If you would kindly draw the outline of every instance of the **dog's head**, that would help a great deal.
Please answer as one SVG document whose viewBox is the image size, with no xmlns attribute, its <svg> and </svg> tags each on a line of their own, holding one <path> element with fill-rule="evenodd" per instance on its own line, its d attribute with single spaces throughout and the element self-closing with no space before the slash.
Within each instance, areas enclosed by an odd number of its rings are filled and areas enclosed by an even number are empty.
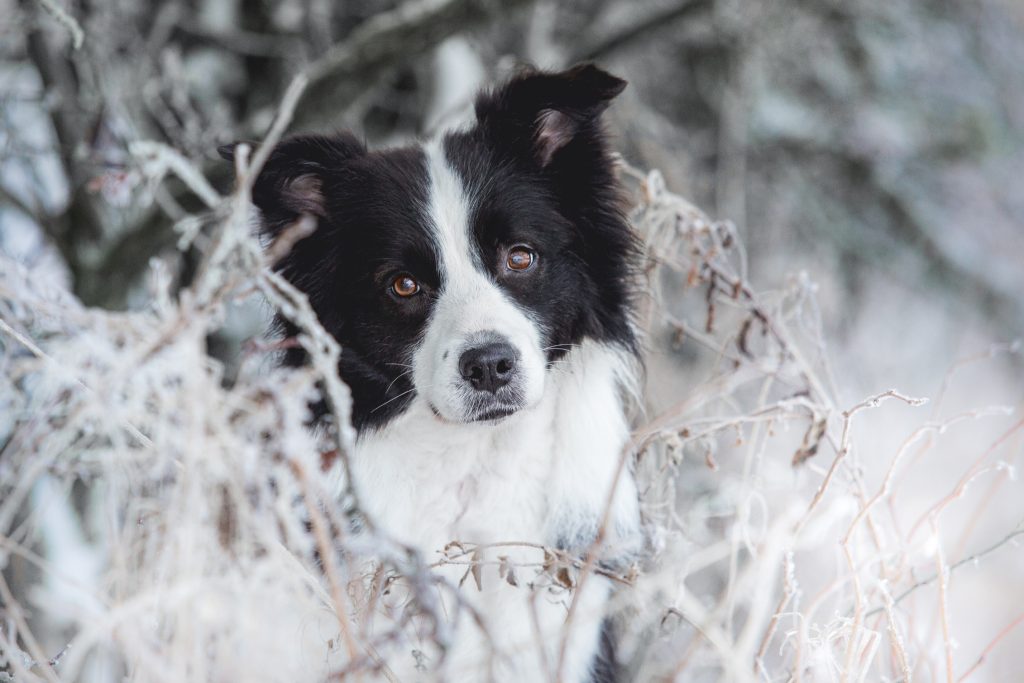
<svg viewBox="0 0 1024 683">
<path fill-rule="evenodd" d="M 271 240 L 306 213 L 318 219 L 316 232 L 296 244 L 279 265 L 284 275 L 307 294 L 325 329 L 342 344 L 341 374 L 353 391 L 353 419 L 358 429 L 382 425 L 419 399 L 441 420 L 453 422 L 494 421 L 535 405 L 543 398 L 549 368 L 583 338 L 632 348 L 633 338 L 628 313 L 634 238 L 626 223 L 600 121 L 601 114 L 626 83 L 588 64 L 561 73 L 528 72 L 477 98 L 475 124 L 420 146 L 370 152 L 350 134 L 295 137 L 278 144 L 253 188 L 253 200 L 262 212 L 263 229 Z M 288 362 L 302 362 L 301 352 L 293 352 Z"/>
</svg>

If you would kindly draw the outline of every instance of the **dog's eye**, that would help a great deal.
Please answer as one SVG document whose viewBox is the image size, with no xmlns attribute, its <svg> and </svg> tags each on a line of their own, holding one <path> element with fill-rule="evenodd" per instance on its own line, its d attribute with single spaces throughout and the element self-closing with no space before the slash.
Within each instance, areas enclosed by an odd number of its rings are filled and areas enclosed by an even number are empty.
<svg viewBox="0 0 1024 683">
<path fill-rule="evenodd" d="M 395 277 L 392 283 L 391 288 L 395 295 L 405 298 L 413 296 L 420 292 L 420 286 L 417 281 L 407 274 L 402 274 Z"/>
<path fill-rule="evenodd" d="M 506 261 L 506 266 L 509 270 L 516 271 L 525 271 L 533 267 L 537 259 L 536 253 L 529 248 L 523 245 L 517 245 L 511 249 L 508 253 Z"/>
</svg>

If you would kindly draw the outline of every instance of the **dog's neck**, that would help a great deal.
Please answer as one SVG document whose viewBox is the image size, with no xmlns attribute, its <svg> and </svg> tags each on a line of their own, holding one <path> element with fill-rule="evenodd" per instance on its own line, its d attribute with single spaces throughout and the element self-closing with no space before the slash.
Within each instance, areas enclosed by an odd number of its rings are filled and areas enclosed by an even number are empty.
<svg viewBox="0 0 1024 683">
<path fill-rule="evenodd" d="M 379 431 L 362 435 L 352 461 L 353 476 L 366 513 L 390 536 L 419 550 L 428 563 L 441 562 L 437 570 L 453 587 L 466 577 L 466 562 L 445 564 L 444 547 L 453 541 L 481 548 L 473 557 L 483 563 L 479 590 L 471 586 L 462 591 L 492 635 L 500 634 L 503 656 L 490 661 L 492 643 L 467 619 L 462 619 L 445 661 L 450 680 L 482 680 L 483 671 L 492 671 L 500 681 L 545 680 L 549 674 L 543 662 L 556 662 L 571 594 L 540 573 L 547 554 L 540 546 L 555 546 L 581 556 L 590 547 L 602 522 L 606 522 L 601 562 L 613 562 L 636 553 L 640 537 L 637 492 L 623 452 L 629 433 L 621 396 L 630 371 L 629 356 L 612 347 L 587 341 L 573 349 L 550 370 L 542 402 L 498 424 L 455 424 L 442 422 L 423 401 L 414 401 L 407 412 Z M 583 590 L 565 661 L 564 680 L 582 683 L 589 678 L 609 587 L 605 579 L 594 579 Z M 388 663 L 415 680 L 409 645 L 400 646 Z M 509 560 L 518 567 L 519 587 L 510 586 L 494 567 Z M 454 615 L 460 608 L 442 594 L 445 610 Z"/>
<path fill-rule="evenodd" d="M 548 385 L 541 403 L 497 424 L 450 424 L 439 419 L 422 400 L 414 400 L 405 413 L 382 429 L 361 436 L 353 459 L 353 474 L 367 513 L 397 538 L 421 549 L 428 557 L 452 540 L 495 542 L 514 539 L 574 548 L 585 547 L 596 532 L 608 502 L 613 480 L 618 479 L 616 494 L 612 500 L 611 523 L 629 536 L 636 514 L 636 502 L 628 468 L 620 467 L 629 432 L 622 401 L 623 386 L 630 378 L 629 356 L 615 348 L 584 341 L 549 370 Z"/>
</svg>

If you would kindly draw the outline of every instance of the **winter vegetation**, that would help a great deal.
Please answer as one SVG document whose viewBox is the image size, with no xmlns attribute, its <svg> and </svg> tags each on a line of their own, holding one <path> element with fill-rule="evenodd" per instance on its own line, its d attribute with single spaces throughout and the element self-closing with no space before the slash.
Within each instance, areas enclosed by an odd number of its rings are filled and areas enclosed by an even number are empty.
<svg viewBox="0 0 1024 683">
<path fill-rule="evenodd" d="M 648 547 L 628 573 L 610 573 L 583 557 L 548 548 L 539 566 L 502 561 L 497 576 L 524 591 L 567 598 L 596 571 L 615 581 L 614 616 L 629 681 L 1015 681 L 1024 677 L 1024 506 L 1017 472 L 1024 446 L 1020 347 L 1024 209 L 1012 180 L 1024 164 L 1024 112 L 1020 7 L 996 0 L 924 10 L 909 2 L 783 3 L 755 8 L 720 0 L 639 3 L 442 0 L 323 2 L 68 3 L 0 0 L 0 134 L 0 681 L 265 681 L 388 680 L 387 662 L 376 655 L 403 630 L 444 649 L 452 615 L 440 613 L 439 594 L 465 606 L 457 619 L 476 618 L 458 596 L 485 581 L 477 548 L 456 538 L 438 557 L 422 557 L 375 528 L 345 474 L 354 434 L 347 424 L 348 391 L 335 372 L 338 350 L 303 297 L 271 268 L 312 226 L 299 221 L 270 245 L 256 239 L 248 193 L 274 142 L 289 130 L 350 126 L 378 145 L 428 133 L 466 108 L 477 87 L 505 73 L 520 58 L 555 66 L 595 57 L 632 82 L 631 95 L 611 113 L 633 225 L 645 245 L 640 322 L 644 341 L 645 387 L 635 406 L 633 439 L 622 458 L 637 472 Z M 308 403 L 322 392 L 336 418 L 323 428 L 307 429 Z M 297 343 L 310 353 L 308 368 L 276 365 L 281 349 Z M 236 139 L 257 140 L 235 153 L 234 183 L 215 146 Z M 296 338 L 276 338 L 265 327 L 275 312 L 298 325 Z M 432 571 L 443 563 L 466 568 L 458 585 Z"/>
</svg>

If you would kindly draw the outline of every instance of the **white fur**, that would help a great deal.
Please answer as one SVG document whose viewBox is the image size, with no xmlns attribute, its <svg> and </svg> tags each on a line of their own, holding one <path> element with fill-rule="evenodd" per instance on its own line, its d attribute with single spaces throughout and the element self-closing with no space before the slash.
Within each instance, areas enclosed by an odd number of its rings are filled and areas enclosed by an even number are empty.
<svg viewBox="0 0 1024 683">
<path fill-rule="evenodd" d="M 574 348 L 558 363 L 547 370 L 538 325 L 491 281 L 471 252 L 467 221 L 470 203 L 456 175 L 448 167 L 438 145 L 428 151 L 432 186 L 430 209 L 446 283 L 412 365 L 417 395 L 407 410 L 381 430 L 362 435 L 352 461 L 353 476 L 367 514 L 395 539 L 418 549 L 427 561 L 436 561 L 450 541 L 469 543 L 525 542 L 552 545 L 559 539 L 573 539 L 587 547 L 602 518 L 629 433 L 620 395 L 630 362 L 621 350 L 588 340 Z M 454 625 L 454 636 L 441 674 L 450 681 L 552 681 L 571 593 L 552 586 L 531 589 L 526 585 L 537 578 L 535 569 L 517 569 L 520 587 L 508 585 L 490 564 L 482 572 L 482 591 L 469 579 L 461 592 L 481 615 L 489 637 L 465 614 Z M 485 330 L 497 331 L 516 345 L 522 355 L 527 407 L 498 423 L 461 422 L 459 377 L 455 359 L 471 336 Z M 590 577 L 578 602 L 562 672 L 566 683 L 581 683 L 589 678 L 609 589 L 606 579 Z M 621 548 L 640 536 L 636 488 L 628 468 L 622 469 L 610 510 L 611 545 Z M 412 635 L 383 656 L 401 682 L 429 679 L 417 670 L 413 649 L 438 656 Z M 485 561 L 505 554 L 515 563 L 541 563 L 543 551 L 528 547 L 506 547 L 486 552 Z M 465 574 L 465 566 L 444 566 L 437 570 L 454 584 Z M 449 615 L 459 610 L 449 597 L 444 606 Z"/>
<path fill-rule="evenodd" d="M 540 329 L 497 286 L 482 268 L 471 248 L 468 223 L 471 198 L 467 196 L 458 177 L 446 162 L 440 144 L 434 143 L 426 148 L 431 191 L 429 213 L 433 226 L 437 255 L 445 284 L 433 311 L 423 341 L 413 358 L 413 381 L 418 391 L 443 418 L 463 423 L 469 419 L 466 406 L 472 390 L 459 374 L 458 361 L 462 353 L 483 334 L 496 332 L 509 341 L 521 354 L 516 368 L 526 406 L 535 405 L 542 397 L 545 374 L 545 356 L 540 344 Z"/>
</svg>

